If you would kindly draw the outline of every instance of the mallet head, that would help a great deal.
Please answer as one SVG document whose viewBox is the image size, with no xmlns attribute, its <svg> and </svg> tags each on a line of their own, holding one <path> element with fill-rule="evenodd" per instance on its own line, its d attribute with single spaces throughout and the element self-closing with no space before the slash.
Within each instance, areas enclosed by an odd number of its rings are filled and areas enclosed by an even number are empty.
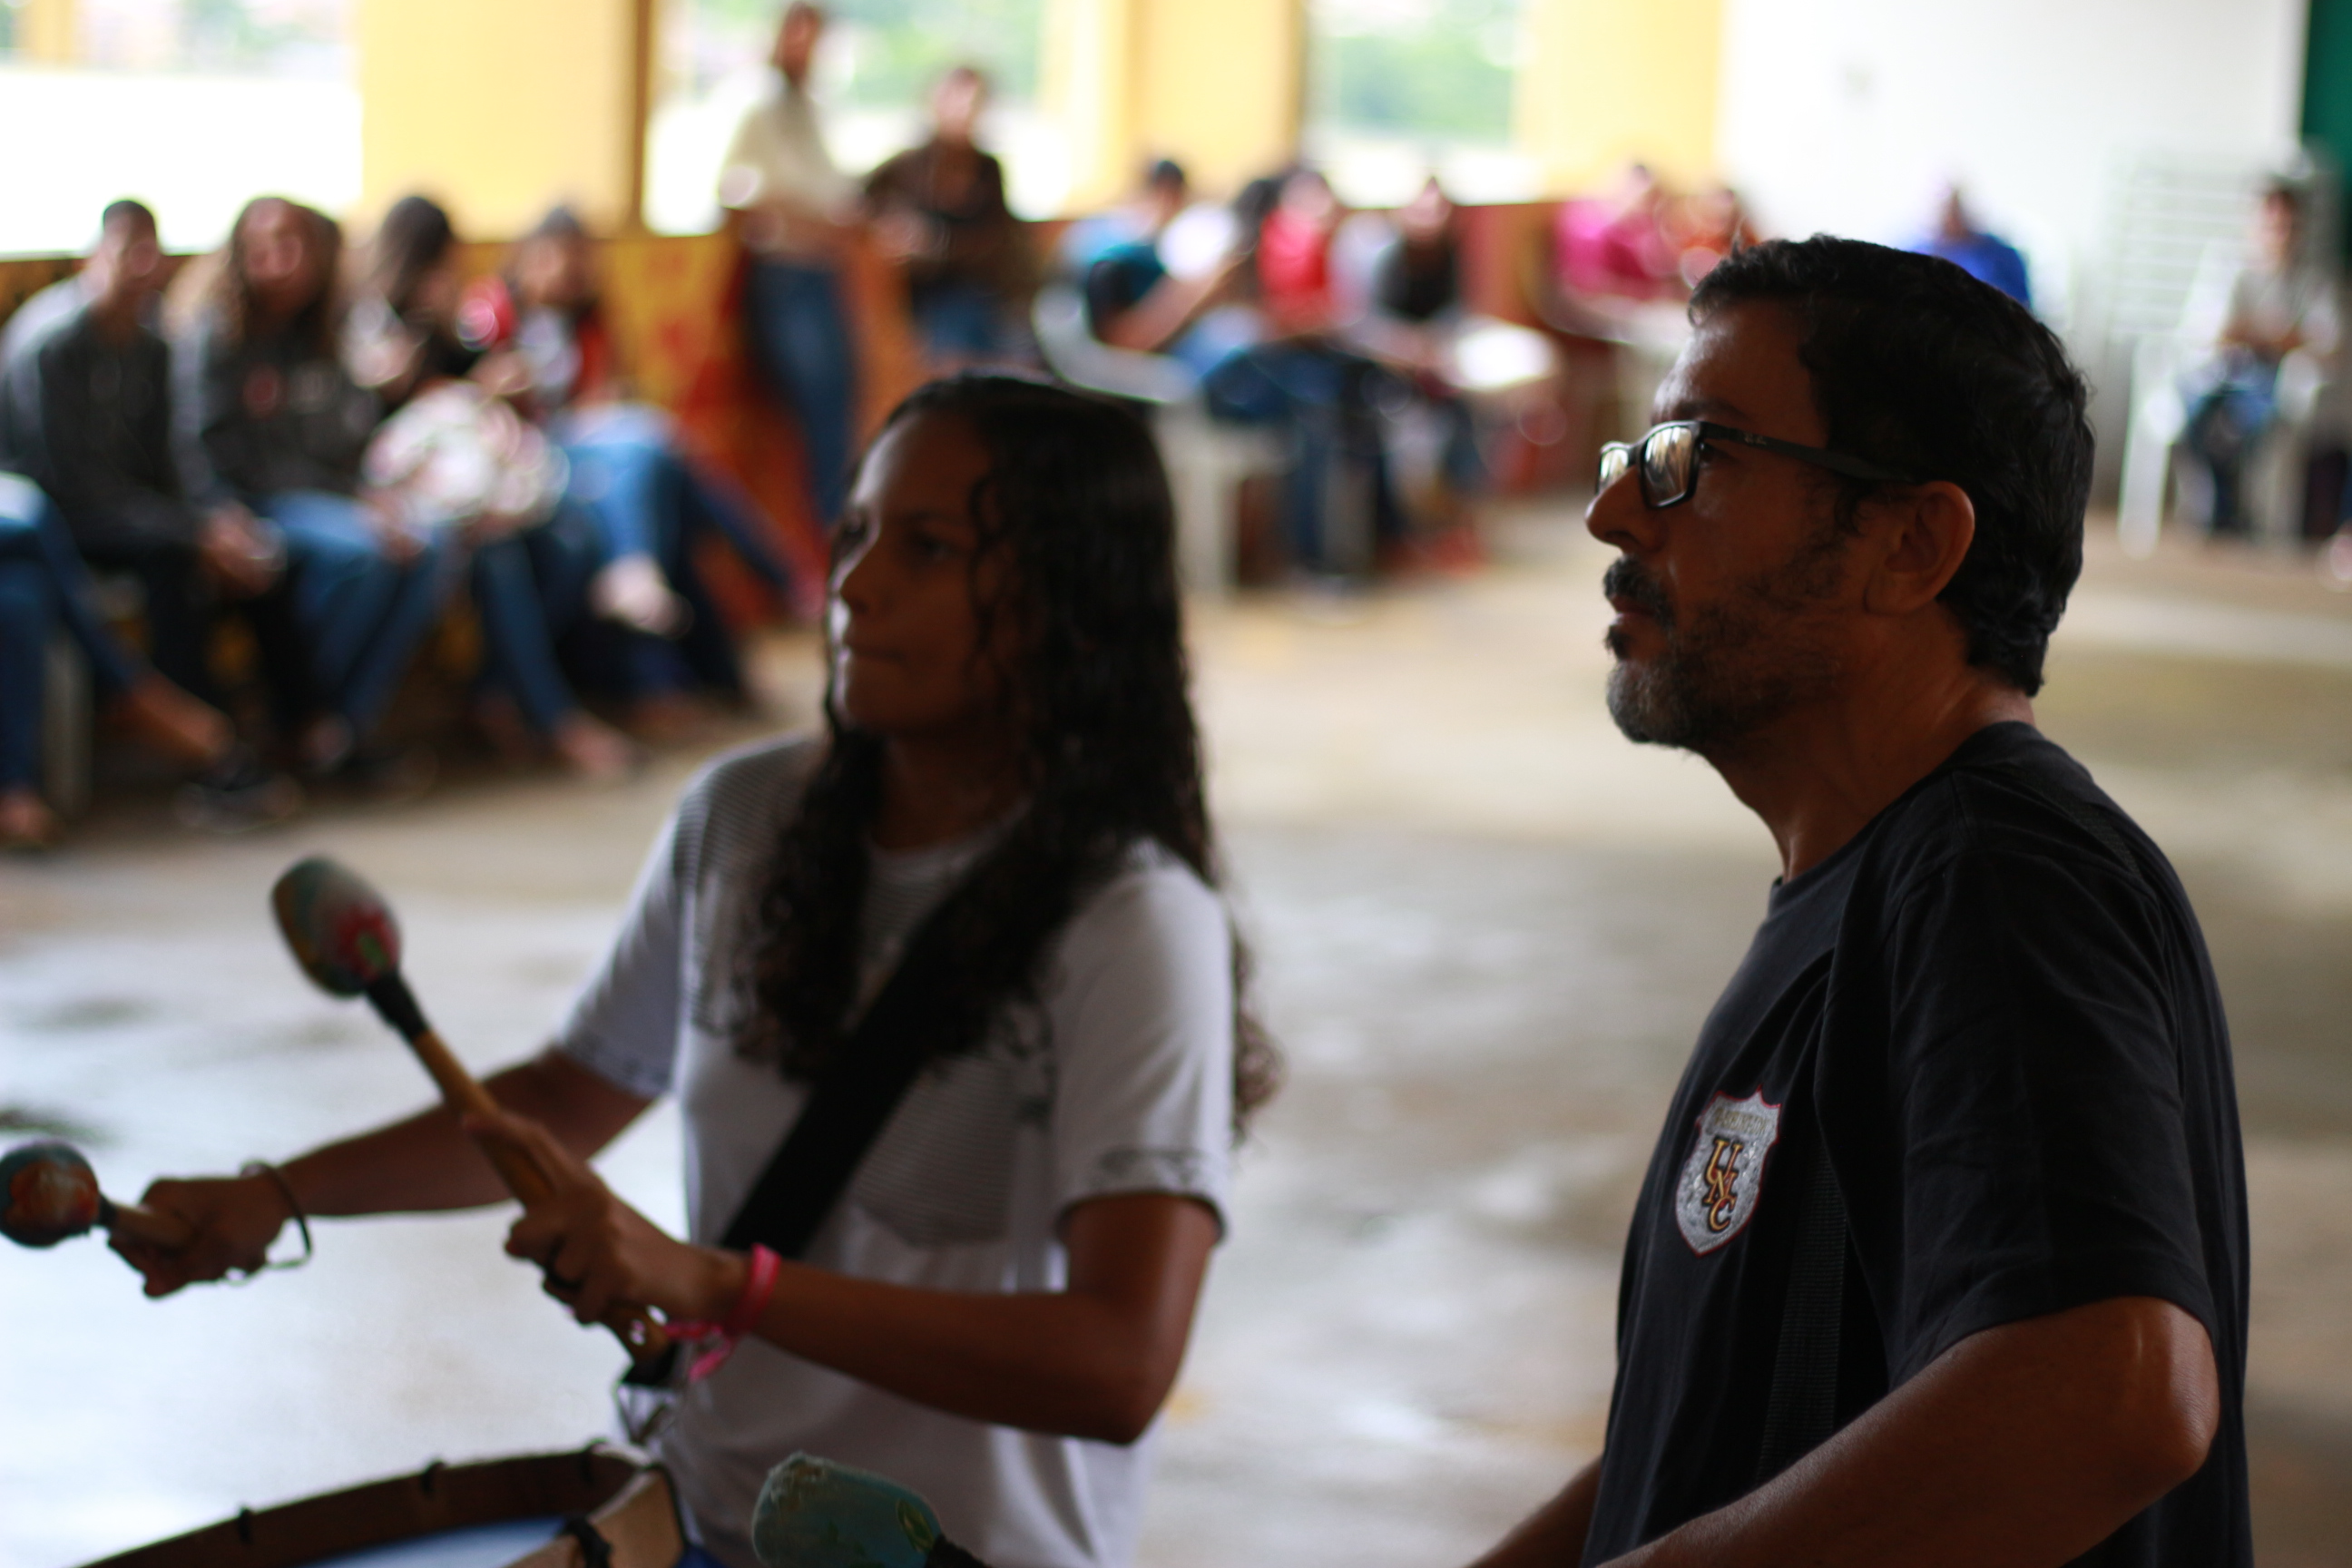
<svg viewBox="0 0 2352 1568">
<path fill-rule="evenodd" d="M 884 1477 L 803 1453 L 795 1453 L 770 1472 L 757 1501 L 752 1525 L 754 1552 L 768 1568 L 924 1568 L 944 1542 L 937 1517 L 924 1498 Z"/>
<path fill-rule="evenodd" d="M 0 1159 L 0 1233 L 22 1246 L 44 1248 L 85 1234 L 100 1222 L 105 1206 L 95 1173 L 82 1155 L 68 1144 L 51 1141 L 23 1144 Z"/>
<path fill-rule="evenodd" d="M 274 885 L 270 900 L 282 932 L 302 970 L 322 989 L 340 997 L 362 995 L 373 983 L 397 973 L 400 961 L 400 934 L 390 907 L 371 885 L 349 868 L 320 856 L 296 862 Z"/>
</svg>

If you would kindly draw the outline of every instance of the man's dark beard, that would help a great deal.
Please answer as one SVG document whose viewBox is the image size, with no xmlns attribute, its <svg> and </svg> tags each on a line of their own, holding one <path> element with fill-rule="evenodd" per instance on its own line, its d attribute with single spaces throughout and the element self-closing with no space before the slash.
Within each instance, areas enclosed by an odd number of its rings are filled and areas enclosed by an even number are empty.
<svg viewBox="0 0 2352 1568">
<path fill-rule="evenodd" d="M 1840 668 L 1837 658 L 1806 633 L 1801 614 L 1830 593 L 1849 535 L 1833 525 L 1805 544 L 1785 565 L 1747 580 L 1721 602 L 1703 608 L 1682 623 L 1655 579 L 1631 558 L 1620 557 L 1604 575 L 1604 595 L 1628 600 L 1654 617 L 1664 642 L 1664 652 L 1645 666 L 1628 660 L 1626 639 L 1612 626 L 1606 642 L 1618 661 L 1608 680 L 1609 713 L 1628 740 L 1707 754 L 1733 744 L 1835 677 Z"/>
</svg>

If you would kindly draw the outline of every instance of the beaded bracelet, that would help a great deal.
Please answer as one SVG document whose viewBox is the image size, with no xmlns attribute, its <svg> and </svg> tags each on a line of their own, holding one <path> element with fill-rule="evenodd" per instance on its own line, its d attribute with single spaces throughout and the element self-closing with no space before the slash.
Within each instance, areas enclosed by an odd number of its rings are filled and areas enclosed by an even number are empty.
<svg viewBox="0 0 2352 1568">
<path fill-rule="evenodd" d="M 265 1270 L 299 1268 L 310 1261 L 314 1251 L 312 1238 L 306 1215 L 289 1182 L 278 1167 L 267 1162 L 252 1161 L 240 1167 L 239 1175 L 246 1178 L 259 1174 L 267 1177 L 283 1197 L 301 1239 L 303 1250 L 299 1258 L 278 1262 L 266 1262 L 255 1268 L 247 1271 L 248 1275 Z"/>
<path fill-rule="evenodd" d="M 715 1343 L 694 1360 L 686 1376 L 688 1384 L 700 1382 L 717 1371 L 758 1322 L 772 1296 L 781 1272 L 782 1257 L 764 1245 L 754 1245 L 750 1251 L 747 1277 L 737 1300 L 723 1322 L 681 1321 L 667 1325 L 674 1337 L 686 1341 L 716 1340 Z"/>
</svg>

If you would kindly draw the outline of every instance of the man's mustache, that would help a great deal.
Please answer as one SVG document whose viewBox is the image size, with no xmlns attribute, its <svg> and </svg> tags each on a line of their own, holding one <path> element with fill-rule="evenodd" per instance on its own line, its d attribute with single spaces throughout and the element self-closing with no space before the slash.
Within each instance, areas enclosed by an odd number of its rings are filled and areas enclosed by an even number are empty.
<svg viewBox="0 0 2352 1568">
<path fill-rule="evenodd" d="M 1669 602 L 1662 586 L 1649 573 L 1632 558 L 1621 556 L 1606 570 L 1602 584 L 1604 598 L 1628 600 L 1655 619 L 1663 629 L 1673 629 L 1673 615 Z"/>
</svg>

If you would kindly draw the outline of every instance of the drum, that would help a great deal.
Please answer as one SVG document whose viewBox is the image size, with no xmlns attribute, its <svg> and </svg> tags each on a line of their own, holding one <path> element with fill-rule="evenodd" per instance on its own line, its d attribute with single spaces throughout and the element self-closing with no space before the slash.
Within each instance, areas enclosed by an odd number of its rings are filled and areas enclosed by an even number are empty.
<svg viewBox="0 0 2352 1568">
<path fill-rule="evenodd" d="M 518 1457 L 454 1466 L 436 1463 L 419 1472 L 258 1510 L 247 1509 L 232 1519 L 89 1564 L 87 1568 L 675 1568 L 686 1550 L 675 1499 L 665 1472 L 593 1444 L 581 1451 Z"/>
</svg>

